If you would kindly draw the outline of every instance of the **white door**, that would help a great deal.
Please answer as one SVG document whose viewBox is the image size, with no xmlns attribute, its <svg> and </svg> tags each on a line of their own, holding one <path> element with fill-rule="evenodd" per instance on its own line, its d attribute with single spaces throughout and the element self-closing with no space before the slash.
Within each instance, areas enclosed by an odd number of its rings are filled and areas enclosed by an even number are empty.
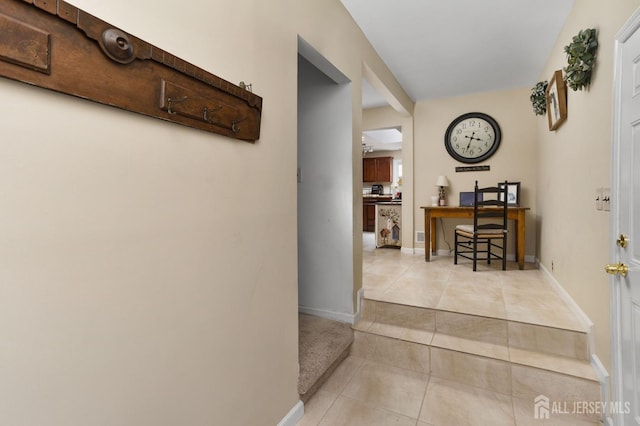
<svg viewBox="0 0 640 426">
<path fill-rule="evenodd" d="M 613 381 L 613 416 L 616 424 L 625 425 L 640 424 L 640 217 L 640 129 L 640 8 L 625 25 L 616 38 L 614 89 L 613 130 L 611 240 L 609 273 L 619 273 L 611 277 L 612 313 Z"/>
</svg>

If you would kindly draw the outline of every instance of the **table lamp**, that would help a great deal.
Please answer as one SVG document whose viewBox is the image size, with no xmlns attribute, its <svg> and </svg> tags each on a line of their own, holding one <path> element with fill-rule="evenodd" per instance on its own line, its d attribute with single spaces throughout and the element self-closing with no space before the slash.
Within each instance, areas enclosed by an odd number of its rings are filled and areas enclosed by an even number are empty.
<svg viewBox="0 0 640 426">
<path fill-rule="evenodd" d="M 446 206 L 446 202 L 445 187 L 449 186 L 446 176 L 438 176 L 437 180 L 435 185 L 439 187 L 439 205 L 442 206 Z"/>
</svg>

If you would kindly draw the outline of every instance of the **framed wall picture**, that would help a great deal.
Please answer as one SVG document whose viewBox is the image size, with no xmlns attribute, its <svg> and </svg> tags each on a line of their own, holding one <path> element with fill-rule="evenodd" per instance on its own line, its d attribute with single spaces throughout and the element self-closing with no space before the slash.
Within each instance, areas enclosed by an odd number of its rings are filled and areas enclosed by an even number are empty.
<svg viewBox="0 0 640 426">
<path fill-rule="evenodd" d="M 520 206 L 520 190 L 521 182 L 507 182 L 507 200 L 509 206 Z M 505 185 L 505 182 L 498 183 L 498 187 L 502 189 Z M 501 194 L 500 198 L 501 202 L 503 198 Z"/>
<path fill-rule="evenodd" d="M 562 74 L 562 70 L 556 70 L 553 75 L 548 85 L 546 93 L 548 123 L 550 131 L 556 130 L 567 118 L 567 105 L 566 86 Z"/>
</svg>

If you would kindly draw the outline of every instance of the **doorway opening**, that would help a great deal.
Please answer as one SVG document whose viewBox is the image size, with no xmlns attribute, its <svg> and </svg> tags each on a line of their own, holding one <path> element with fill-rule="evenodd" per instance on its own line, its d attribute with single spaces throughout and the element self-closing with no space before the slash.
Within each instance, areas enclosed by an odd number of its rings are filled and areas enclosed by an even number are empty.
<svg viewBox="0 0 640 426">
<path fill-rule="evenodd" d="M 362 131 L 363 157 L 362 192 L 363 214 L 363 254 L 371 251 L 377 247 L 389 246 L 401 249 L 402 241 L 400 230 L 402 221 L 401 220 L 403 181 L 402 130 L 400 126 L 367 130 Z M 393 220 L 389 221 L 385 214 L 390 212 L 390 208 L 394 210 Z M 393 244 L 388 244 L 391 240 Z"/>
<path fill-rule="evenodd" d="M 349 80 L 305 41 L 299 38 L 298 75 L 298 136 L 297 148 L 298 170 L 297 212 L 298 230 L 298 274 L 300 397 L 304 402 L 347 354 L 353 338 L 351 327 L 354 317 L 353 295 L 354 281 L 354 241 L 353 198 L 354 184 L 352 96 Z"/>
</svg>

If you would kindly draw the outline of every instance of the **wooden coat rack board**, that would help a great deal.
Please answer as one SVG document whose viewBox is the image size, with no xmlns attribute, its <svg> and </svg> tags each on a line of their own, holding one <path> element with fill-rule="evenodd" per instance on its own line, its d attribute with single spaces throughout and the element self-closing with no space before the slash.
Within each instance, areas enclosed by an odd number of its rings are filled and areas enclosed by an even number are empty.
<svg viewBox="0 0 640 426">
<path fill-rule="evenodd" d="M 127 33 L 61 0 L 0 0 L 0 75 L 23 82 L 146 115 L 238 139 L 253 142 L 259 139 L 262 104 L 262 98 L 245 89 L 228 82 Z"/>
</svg>

